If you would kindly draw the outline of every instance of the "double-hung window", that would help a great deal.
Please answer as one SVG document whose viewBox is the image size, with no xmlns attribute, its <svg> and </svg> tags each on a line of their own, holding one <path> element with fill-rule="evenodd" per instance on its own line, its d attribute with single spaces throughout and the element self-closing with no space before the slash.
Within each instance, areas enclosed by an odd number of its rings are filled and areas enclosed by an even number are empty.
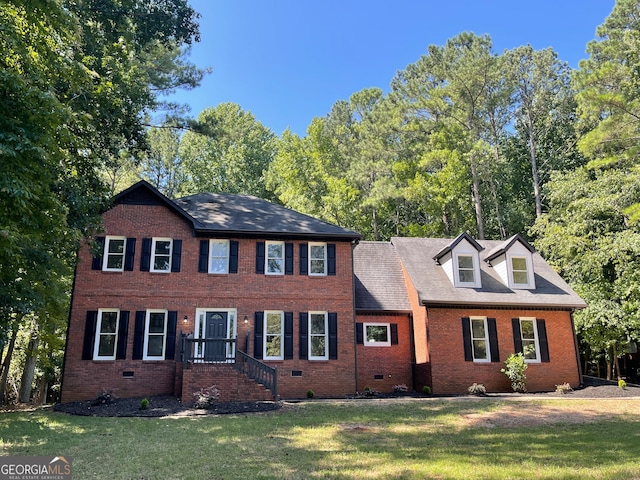
<svg viewBox="0 0 640 480">
<path fill-rule="evenodd" d="M 363 323 L 364 337 L 364 346 L 391 346 L 390 324 L 372 323 Z"/>
<path fill-rule="evenodd" d="M 153 238 L 152 246 L 151 272 L 171 272 L 172 243 L 172 238 Z"/>
<path fill-rule="evenodd" d="M 210 246 L 209 250 L 210 254 L 209 265 L 209 269 L 208 273 L 215 274 L 225 274 L 229 273 L 229 260 L 230 244 L 229 240 L 210 240 Z"/>
<path fill-rule="evenodd" d="M 522 350 L 526 361 L 533 362 L 539 362 L 541 359 L 536 320 L 535 318 L 520 318 L 520 333 L 522 345 Z"/>
<path fill-rule="evenodd" d="M 167 320 L 168 312 L 165 310 L 147 310 L 146 315 L 143 360 L 164 360 L 165 356 L 165 350 L 167 330 Z"/>
<path fill-rule="evenodd" d="M 266 242 L 265 273 L 269 275 L 284 275 L 284 253 L 285 251 L 284 242 Z"/>
<path fill-rule="evenodd" d="M 94 360 L 115 360 L 116 356 L 116 351 L 119 320 L 119 309 L 99 309 L 98 312 L 94 350 Z"/>
<path fill-rule="evenodd" d="M 309 312 L 309 360 L 328 360 L 328 312 Z"/>
<path fill-rule="evenodd" d="M 316 276 L 327 276 L 327 243 L 309 243 L 309 275 Z"/>
<path fill-rule="evenodd" d="M 284 312 L 280 311 L 264 311 L 264 347 L 263 358 L 266 360 L 284 360 L 283 342 L 284 332 Z"/>
<path fill-rule="evenodd" d="M 489 341 L 488 337 L 487 320 L 485 317 L 470 317 L 471 326 L 470 330 L 471 332 L 473 361 L 478 362 L 487 362 L 491 361 Z"/>
<path fill-rule="evenodd" d="M 107 236 L 105 239 L 105 246 L 103 260 L 103 271 L 118 271 L 120 272 L 124 270 L 126 243 L 126 237 Z"/>
<path fill-rule="evenodd" d="M 524 257 L 511 257 L 512 274 L 513 284 L 521 286 L 528 286 L 530 282 L 529 281 L 529 277 L 527 265 L 527 259 Z"/>
</svg>

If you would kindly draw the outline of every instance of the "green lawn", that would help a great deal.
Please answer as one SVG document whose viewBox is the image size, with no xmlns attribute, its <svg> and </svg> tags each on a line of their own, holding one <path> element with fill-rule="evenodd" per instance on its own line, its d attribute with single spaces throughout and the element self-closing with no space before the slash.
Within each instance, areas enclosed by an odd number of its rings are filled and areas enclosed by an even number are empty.
<svg viewBox="0 0 640 480">
<path fill-rule="evenodd" d="M 304 479 L 327 478 L 354 479 L 421 479 L 425 478 L 500 479 L 540 478 L 549 479 L 621 479 L 640 478 L 640 400 L 568 400 L 513 402 L 492 399 L 426 399 L 394 402 L 366 401 L 338 402 L 313 401 L 296 404 L 272 413 L 182 418 L 100 418 L 76 417 L 48 411 L 0 413 L 0 443 L 2 455 L 64 455 L 72 458 L 74 479 Z M 520 418 L 534 418 L 518 425 Z"/>
</svg>

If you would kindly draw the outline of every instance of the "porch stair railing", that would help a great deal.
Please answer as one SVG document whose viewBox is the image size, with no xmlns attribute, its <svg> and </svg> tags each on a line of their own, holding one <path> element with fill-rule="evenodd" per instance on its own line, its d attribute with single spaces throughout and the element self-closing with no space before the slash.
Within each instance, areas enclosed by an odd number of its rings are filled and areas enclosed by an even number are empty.
<svg viewBox="0 0 640 480">
<path fill-rule="evenodd" d="M 277 372 L 277 367 L 272 367 L 249 355 L 237 349 L 237 339 L 198 339 L 182 336 L 181 355 L 185 369 L 191 364 L 219 363 L 232 365 L 235 369 L 257 383 L 262 385 L 272 392 L 274 399 L 278 399 Z"/>
</svg>

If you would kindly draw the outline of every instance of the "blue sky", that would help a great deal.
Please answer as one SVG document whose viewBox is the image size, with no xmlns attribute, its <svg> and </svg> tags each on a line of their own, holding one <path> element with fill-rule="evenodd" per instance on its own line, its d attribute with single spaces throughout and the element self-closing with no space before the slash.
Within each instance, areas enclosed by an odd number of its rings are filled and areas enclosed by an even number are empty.
<svg viewBox="0 0 640 480">
<path fill-rule="evenodd" d="M 326 115 L 337 100 L 346 100 L 354 93 L 368 87 L 379 87 L 386 92 L 396 72 L 417 61 L 430 44 L 442 45 L 450 38 L 464 31 L 491 35 L 496 53 L 528 43 L 538 50 L 552 46 L 564 61 L 577 69 L 579 60 L 587 57 L 585 47 L 614 6 L 614 0 L 451 0 L 378 1 L 323 0 L 314 2 L 302 0 L 191 0 L 190 5 L 203 16 L 200 20 L 201 42 L 193 46 L 189 59 L 200 67 L 211 67 L 212 71 L 197 89 L 176 94 L 172 99 L 188 104 L 194 118 L 204 109 L 225 102 L 235 102 L 279 136 L 287 127 L 303 137 L 313 117 Z"/>
</svg>

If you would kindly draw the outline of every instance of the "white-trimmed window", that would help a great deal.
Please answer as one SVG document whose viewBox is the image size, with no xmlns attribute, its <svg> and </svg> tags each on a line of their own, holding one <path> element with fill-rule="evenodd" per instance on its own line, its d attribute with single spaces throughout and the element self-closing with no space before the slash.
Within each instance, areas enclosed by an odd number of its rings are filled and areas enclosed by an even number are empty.
<svg viewBox="0 0 640 480">
<path fill-rule="evenodd" d="M 171 238 L 153 238 L 152 245 L 151 272 L 171 272 L 172 239 Z"/>
<path fill-rule="evenodd" d="M 480 287 L 480 284 L 478 258 L 477 254 L 458 253 L 454 255 L 455 280 L 455 286 L 460 287 Z"/>
<path fill-rule="evenodd" d="M 119 272 L 124 271 L 125 256 L 126 250 L 126 237 L 118 236 L 106 236 L 105 240 L 103 260 L 103 271 L 115 271 Z"/>
<path fill-rule="evenodd" d="M 266 242 L 265 269 L 265 273 L 269 275 L 284 275 L 285 255 L 285 247 L 284 242 Z"/>
<path fill-rule="evenodd" d="M 364 343 L 365 346 L 391 346 L 390 324 L 380 323 L 363 323 Z"/>
<path fill-rule="evenodd" d="M 328 360 L 328 312 L 309 312 L 309 360 Z"/>
<path fill-rule="evenodd" d="M 523 352 L 525 359 L 525 361 L 533 363 L 540 362 L 541 360 L 537 327 L 535 318 L 520 318 L 520 332 Z"/>
<path fill-rule="evenodd" d="M 530 285 L 529 272 L 527 259 L 526 257 L 512 256 L 510 260 L 511 262 L 512 279 L 514 286 L 521 286 L 526 287 Z"/>
<path fill-rule="evenodd" d="M 225 274 L 229 273 L 230 244 L 229 240 L 221 240 L 214 239 L 210 240 L 209 249 L 210 254 L 209 259 L 209 268 L 208 273 L 213 274 Z"/>
<path fill-rule="evenodd" d="M 164 360 L 165 356 L 165 347 L 166 343 L 168 310 L 147 310 L 146 315 L 143 360 Z"/>
<path fill-rule="evenodd" d="M 487 317 L 471 317 L 470 320 L 471 325 L 470 325 L 473 361 L 476 362 L 490 362 L 491 360 L 489 339 L 488 334 L 487 321 Z"/>
<path fill-rule="evenodd" d="M 308 267 L 309 275 L 314 276 L 327 276 L 327 243 L 309 243 L 309 265 Z"/>
<path fill-rule="evenodd" d="M 119 309 L 99 309 L 98 312 L 94 349 L 94 360 L 115 360 L 116 356 L 119 319 Z"/>
<path fill-rule="evenodd" d="M 264 335 L 263 358 L 266 360 L 284 360 L 284 311 L 264 311 Z"/>
</svg>

